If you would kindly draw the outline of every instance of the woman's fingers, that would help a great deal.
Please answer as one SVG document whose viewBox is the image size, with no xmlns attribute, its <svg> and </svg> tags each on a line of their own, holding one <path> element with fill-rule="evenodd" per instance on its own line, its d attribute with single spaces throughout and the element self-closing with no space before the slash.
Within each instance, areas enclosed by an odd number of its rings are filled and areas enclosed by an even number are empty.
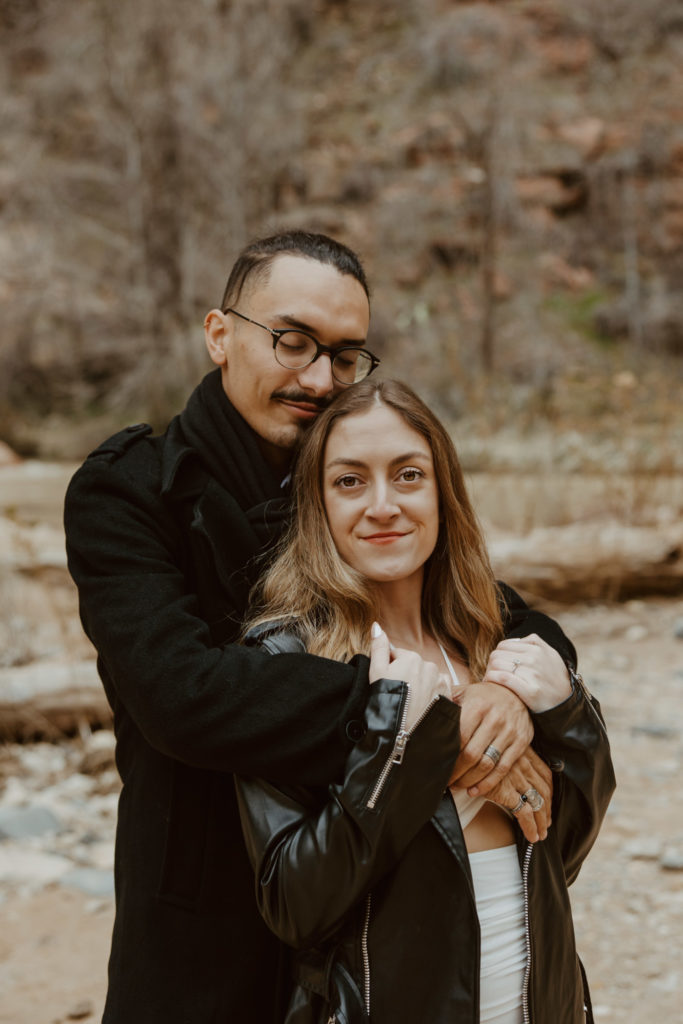
<svg viewBox="0 0 683 1024">
<path fill-rule="evenodd" d="M 532 711 L 540 713 L 558 705 L 571 696 L 571 683 L 567 667 L 558 652 L 534 633 L 522 639 L 508 639 L 501 641 L 490 655 L 484 679 L 489 682 L 505 686 L 518 695 Z"/>
<path fill-rule="evenodd" d="M 442 674 L 434 663 L 422 659 L 420 655 L 413 651 L 390 647 L 388 638 L 379 625 L 374 622 L 371 632 L 370 683 L 386 678 L 402 681 L 410 686 L 410 699 L 407 705 L 405 728 L 409 731 L 429 704 L 439 696 L 450 697 L 450 679 Z"/>
<path fill-rule="evenodd" d="M 371 650 L 370 657 L 369 678 L 371 683 L 375 682 L 380 679 L 388 677 L 391 658 L 389 639 L 376 621 L 372 626 L 371 631 Z"/>
</svg>

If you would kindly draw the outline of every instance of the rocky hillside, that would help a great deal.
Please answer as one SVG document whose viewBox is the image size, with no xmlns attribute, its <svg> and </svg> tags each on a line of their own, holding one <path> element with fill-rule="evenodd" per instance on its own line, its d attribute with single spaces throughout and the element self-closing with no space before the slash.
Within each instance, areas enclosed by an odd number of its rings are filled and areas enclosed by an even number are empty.
<svg viewBox="0 0 683 1024">
<path fill-rule="evenodd" d="M 0 0 L 0 84 L 2 88 L 0 287 L 5 313 L 0 341 L 0 435 L 24 452 L 74 456 L 126 416 L 160 423 L 205 366 L 200 327 L 204 310 L 217 302 L 234 253 L 248 237 L 280 225 L 300 225 L 335 233 L 363 253 L 374 285 L 373 341 L 388 373 L 409 377 L 448 417 L 478 416 L 493 429 L 513 419 L 558 424 L 612 416 L 610 428 L 668 422 L 676 415 L 683 351 L 683 3 L 679 0 L 512 0 L 505 2 L 304 0 L 98 1 Z"/>
</svg>

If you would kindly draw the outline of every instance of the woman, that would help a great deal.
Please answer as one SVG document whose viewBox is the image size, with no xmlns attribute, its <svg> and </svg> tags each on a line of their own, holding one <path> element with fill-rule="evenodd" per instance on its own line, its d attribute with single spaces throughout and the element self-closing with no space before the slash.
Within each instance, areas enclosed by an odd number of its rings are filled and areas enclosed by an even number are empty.
<svg viewBox="0 0 683 1024">
<path fill-rule="evenodd" d="M 258 905 L 268 926 L 297 952 L 294 962 L 295 989 L 286 1018 L 288 1024 L 383 1022 L 579 1024 L 585 1020 L 583 973 L 576 955 L 567 890 L 597 834 L 614 785 L 607 738 L 598 708 L 575 675 L 570 678 L 556 653 L 536 637 L 503 641 L 501 598 L 466 491 L 455 451 L 443 427 L 409 388 L 395 382 L 367 380 L 340 397 L 320 417 L 303 444 L 295 477 L 297 520 L 260 588 L 260 611 L 250 634 L 274 652 L 303 649 L 338 660 L 371 650 L 370 677 L 373 682 L 360 737 L 348 760 L 344 779 L 324 792 L 276 789 L 263 780 L 236 780 L 245 839 L 256 874 Z M 537 796 L 535 788 L 516 795 L 508 810 L 447 786 L 459 748 L 459 693 L 483 677 L 513 688 L 534 713 L 535 747 L 554 767 L 553 824 L 543 842 L 528 843 L 515 820 Z"/>
</svg>

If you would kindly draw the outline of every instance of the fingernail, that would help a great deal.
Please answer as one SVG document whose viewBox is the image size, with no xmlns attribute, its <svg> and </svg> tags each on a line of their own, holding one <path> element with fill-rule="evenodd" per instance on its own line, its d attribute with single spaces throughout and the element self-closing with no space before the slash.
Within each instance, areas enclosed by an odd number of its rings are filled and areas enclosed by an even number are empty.
<svg viewBox="0 0 683 1024">
<path fill-rule="evenodd" d="M 473 797 L 475 797 L 479 795 L 479 788 L 476 786 L 474 786 L 469 789 L 468 790 L 468 794 Z"/>
<path fill-rule="evenodd" d="M 371 635 L 373 639 L 380 637 L 382 635 L 383 631 L 378 622 L 373 622 L 371 628 Z"/>
</svg>

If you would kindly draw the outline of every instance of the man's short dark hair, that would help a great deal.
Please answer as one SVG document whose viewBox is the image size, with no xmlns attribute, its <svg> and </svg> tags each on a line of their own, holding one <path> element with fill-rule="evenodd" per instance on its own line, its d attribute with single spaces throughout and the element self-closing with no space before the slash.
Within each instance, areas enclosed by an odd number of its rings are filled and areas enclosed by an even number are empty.
<svg viewBox="0 0 683 1024">
<path fill-rule="evenodd" d="M 369 285 L 359 257 L 348 247 L 326 235 L 298 230 L 292 230 L 254 241 L 245 247 L 239 255 L 231 271 L 220 306 L 223 311 L 238 301 L 248 279 L 253 283 L 257 280 L 267 278 L 272 261 L 280 254 L 299 256 L 334 266 L 340 273 L 351 275 L 360 283 L 369 299 Z"/>
</svg>

